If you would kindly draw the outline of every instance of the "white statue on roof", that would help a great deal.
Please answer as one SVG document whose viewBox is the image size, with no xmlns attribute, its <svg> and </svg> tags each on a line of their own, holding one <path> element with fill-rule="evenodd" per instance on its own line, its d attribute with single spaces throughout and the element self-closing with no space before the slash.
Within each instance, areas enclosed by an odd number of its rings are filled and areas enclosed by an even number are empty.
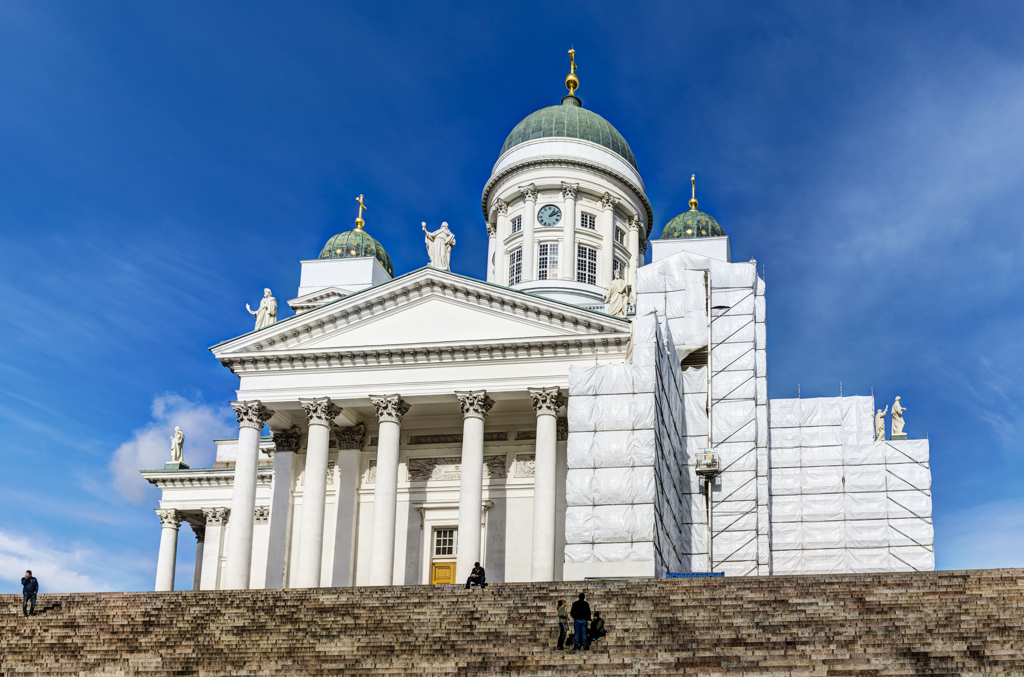
<svg viewBox="0 0 1024 677">
<path fill-rule="evenodd" d="M 263 297 L 257 310 L 253 311 L 247 303 L 246 308 L 249 313 L 256 317 L 255 330 L 259 330 L 272 325 L 276 322 L 277 308 L 278 303 L 276 298 L 272 296 L 270 288 L 265 288 Z"/>
<path fill-rule="evenodd" d="M 876 436 L 876 441 L 885 441 L 885 416 L 888 411 L 888 404 L 883 410 L 877 410 L 874 420 Z"/>
<path fill-rule="evenodd" d="M 903 413 L 907 409 L 900 404 L 901 397 L 897 396 L 891 410 L 892 427 L 891 432 L 891 437 L 903 434 L 904 422 Z"/>
<path fill-rule="evenodd" d="M 621 270 L 617 268 L 614 274 L 614 278 L 607 290 L 604 299 L 608 306 L 608 314 L 624 318 L 626 317 L 629 306 L 635 302 L 635 296 L 633 292 L 633 287 L 621 278 Z"/>
<path fill-rule="evenodd" d="M 174 434 L 171 438 L 172 445 L 171 448 L 171 462 L 182 464 L 183 462 L 183 453 L 184 435 L 180 427 L 176 426 Z"/>
<path fill-rule="evenodd" d="M 425 241 L 430 260 L 428 265 L 433 268 L 446 271 L 450 270 L 450 259 L 451 251 L 456 243 L 456 239 L 449 229 L 447 222 L 443 222 L 439 230 L 431 232 L 426 230 L 426 223 L 422 221 L 422 230 L 426 234 Z"/>
</svg>

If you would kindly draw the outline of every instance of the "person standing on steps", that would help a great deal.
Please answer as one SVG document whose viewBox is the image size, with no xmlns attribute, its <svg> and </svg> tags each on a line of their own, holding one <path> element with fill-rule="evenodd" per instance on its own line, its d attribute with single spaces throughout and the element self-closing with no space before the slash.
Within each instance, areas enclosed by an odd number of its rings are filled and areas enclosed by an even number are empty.
<svg viewBox="0 0 1024 677">
<path fill-rule="evenodd" d="M 564 647 L 567 631 L 569 624 L 569 616 L 565 600 L 558 600 L 557 605 L 557 620 L 559 628 L 559 634 L 556 651 L 564 651 Z"/>
<path fill-rule="evenodd" d="M 603 618 L 600 617 L 600 611 L 594 611 L 593 614 L 594 617 L 590 624 L 588 634 L 588 638 L 592 641 L 601 641 L 606 634 Z"/>
<path fill-rule="evenodd" d="M 31 570 L 27 570 L 25 575 L 21 580 L 23 587 L 23 612 L 24 616 L 34 615 L 34 611 L 36 600 L 36 596 L 38 592 L 38 580 L 32 574 Z"/>
<path fill-rule="evenodd" d="M 479 562 L 475 562 L 474 566 L 466 583 L 466 589 L 470 589 L 472 583 L 480 584 L 481 589 L 486 588 L 485 569 L 481 567 Z"/>
<path fill-rule="evenodd" d="M 588 625 L 591 619 L 591 612 L 589 604 L 585 600 L 585 593 L 580 592 L 577 600 L 571 607 L 570 614 L 574 620 L 574 649 L 579 649 L 582 644 L 584 650 L 589 650 L 589 643 L 587 633 Z"/>
</svg>

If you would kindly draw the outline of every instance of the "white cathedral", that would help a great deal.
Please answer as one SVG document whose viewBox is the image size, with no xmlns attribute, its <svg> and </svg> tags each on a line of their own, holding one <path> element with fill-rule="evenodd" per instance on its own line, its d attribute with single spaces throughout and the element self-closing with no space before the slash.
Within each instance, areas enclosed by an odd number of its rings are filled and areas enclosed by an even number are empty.
<svg viewBox="0 0 1024 677">
<path fill-rule="evenodd" d="M 891 440 L 872 397 L 767 399 L 765 286 L 754 262 L 732 263 L 728 237 L 715 219 L 697 209 L 697 200 L 658 231 L 637 163 L 625 139 L 605 119 L 581 105 L 574 62 L 562 103 L 533 112 L 514 127 L 504 143 L 480 198 L 488 235 L 487 278 L 481 281 L 449 272 L 443 245 L 427 267 L 396 276 L 385 248 L 364 229 L 362 197 L 355 229 L 332 236 L 315 260 L 303 260 L 293 316 L 274 323 L 272 297 L 257 314 L 257 330 L 212 346 L 214 357 L 240 378 L 232 406 L 239 422 L 238 439 L 218 440 L 213 468 L 188 468 L 180 459 L 141 475 L 162 490 L 158 514 L 162 527 L 155 589 L 173 590 L 178 529 L 186 521 L 197 536 L 194 590 L 463 583 L 476 561 L 486 568 L 487 583 L 665 576 L 671 572 L 722 572 L 729 576 L 933 570 L 934 559 L 928 442 L 903 435 L 902 407 L 894 407 Z"/>
</svg>

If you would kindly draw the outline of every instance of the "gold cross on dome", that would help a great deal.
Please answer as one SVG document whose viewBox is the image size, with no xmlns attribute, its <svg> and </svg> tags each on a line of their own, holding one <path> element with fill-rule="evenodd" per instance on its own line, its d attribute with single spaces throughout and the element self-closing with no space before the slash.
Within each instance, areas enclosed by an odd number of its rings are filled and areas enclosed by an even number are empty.
<svg viewBox="0 0 1024 677">
<path fill-rule="evenodd" d="M 362 219 L 362 213 L 366 208 L 363 202 L 364 195 L 360 194 L 356 199 L 359 205 L 359 209 L 358 218 Z"/>
</svg>

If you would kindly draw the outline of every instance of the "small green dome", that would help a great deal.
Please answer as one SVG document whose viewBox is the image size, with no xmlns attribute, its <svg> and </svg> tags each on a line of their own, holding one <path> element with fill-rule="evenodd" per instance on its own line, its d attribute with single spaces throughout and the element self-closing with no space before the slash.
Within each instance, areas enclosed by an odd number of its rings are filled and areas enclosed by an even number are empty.
<svg viewBox="0 0 1024 677">
<path fill-rule="evenodd" d="M 362 229 L 357 229 L 337 234 L 330 238 L 324 246 L 318 258 L 323 259 L 332 259 L 366 257 L 374 257 L 390 275 L 394 276 L 393 266 L 390 257 L 381 244 Z"/>
<path fill-rule="evenodd" d="M 718 222 L 711 216 L 694 208 L 689 211 L 680 214 L 667 223 L 659 239 L 701 238 L 706 237 L 716 237 L 726 235 Z"/>
<path fill-rule="evenodd" d="M 564 98 L 562 104 L 541 109 L 531 114 L 516 125 L 508 136 L 501 150 L 501 154 L 516 146 L 532 139 L 562 137 L 581 139 L 593 142 L 607 148 L 625 159 L 633 168 L 638 170 L 636 160 L 626 141 L 618 131 L 600 115 L 583 108 L 575 96 L 571 95 Z"/>
</svg>

